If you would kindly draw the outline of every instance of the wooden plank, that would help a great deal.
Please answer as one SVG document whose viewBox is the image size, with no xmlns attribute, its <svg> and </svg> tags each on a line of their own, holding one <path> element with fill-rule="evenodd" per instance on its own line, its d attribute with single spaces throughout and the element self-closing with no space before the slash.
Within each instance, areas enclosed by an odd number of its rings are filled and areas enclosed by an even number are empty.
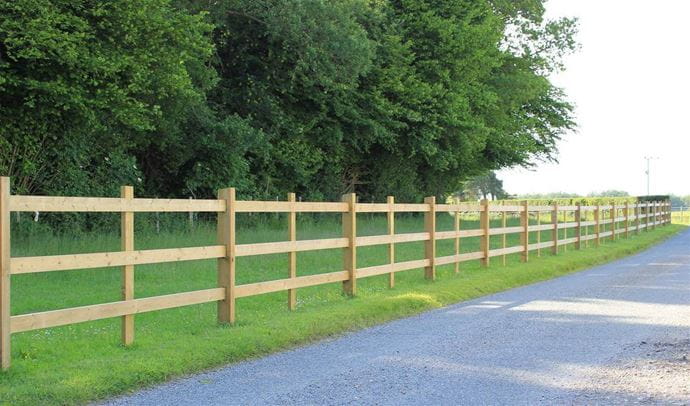
<svg viewBox="0 0 690 406">
<path fill-rule="evenodd" d="M 215 246 L 180 248 L 99 253 L 58 255 L 54 256 L 24 257 L 18 257 L 12 258 L 10 267 L 12 274 L 19 274 L 83 269 L 133 265 L 137 265 L 196 260 L 221 258 L 225 256 L 225 246 Z"/>
<path fill-rule="evenodd" d="M 611 231 L 605 231 L 607 232 L 600 233 L 600 238 L 604 238 L 605 237 L 610 236 L 614 233 Z"/>
<path fill-rule="evenodd" d="M 611 233 L 611 240 L 615 242 L 617 232 L 616 234 L 617 223 L 616 225 L 617 209 L 615 202 L 611 207 L 610 213 Z"/>
<path fill-rule="evenodd" d="M 293 210 L 299 213 L 312 212 L 323 212 L 344 213 L 348 211 L 348 207 L 346 203 L 342 202 L 299 202 L 293 203 L 286 201 L 236 201 L 236 212 L 239 213 L 263 213 L 267 212 L 272 213 L 279 213 L 281 212 L 288 213 Z"/>
<path fill-rule="evenodd" d="M 578 227 L 578 223 L 576 222 L 563 222 L 558 224 L 558 229 L 562 229 L 561 230 L 565 229 L 576 228 Z M 563 213 L 564 215 L 566 214 L 564 213 Z"/>
<path fill-rule="evenodd" d="M 10 177 L 0 177 L 0 369 L 5 370 L 9 369 L 11 362 L 11 301 L 10 296 L 11 290 L 10 286 L 11 276 L 11 254 L 10 250 L 11 246 L 10 237 L 11 237 L 10 220 Z"/>
<path fill-rule="evenodd" d="M 563 245 L 564 246 L 566 244 L 576 243 L 577 241 L 577 237 L 570 237 L 572 238 L 567 238 L 559 240 L 559 245 Z"/>
<path fill-rule="evenodd" d="M 601 243 L 601 223 L 600 225 L 601 217 L 601 210 L 597 204 L 597 208 L 594 211 L 594 234 L 596 237 L 594 241 L 596 246 L 598 247 Z"/>
<path fill-rule="evenodd" d="M 456 211 L 454 214 L 454 230 L 456 237 L 454 240 L 454 248 L 456 256 L 460 254 L 461 250 L 461 239 L 458 235 L 461 229 L 461 218 L 460 211 Z M 456 261 L 454 265 L 454 269 L 456 274 L 460 272 L 460 262 Z"/>
<path fill-rule="evenodd" d="M 458 238 L 479 237 L 484 236 L 484 230 L 480 229 L 473 230 L 461 230 L 457 232 L 455 231 L 436 232 L 436 240 L 441 240 Z"/>
<path fill-rule="evenodd" d="M 511 254 L 521 252 L 525 249 L 524 248 L 521 244 L 520 246 L 508 247 L 498 249 L 490 250 L 489 252 L 489 256 L 492 257 L 499 256 L 503 256 L 501 257 Z"/>
<path fill-rule="evenodd" d="M 225 256 L 218 259 L 217 264 L 217 271 L 218 287 L 223 290 L 224 294 L 221 301 L 218 302 L 217 309 L 217 314 L 218 322 L 222 324 L 234 324 L 236 316 L 235 270 L 236 262 L 236 214 L 235 210 L 236 196 L 236 191 L 233 187 L 227 189 L 223 189 L 218 192 L 218 197 L 226 202 L 226 211 L 218 215 L 217 222 L 217 227 L 218 243 L 224 246 Z"/>
<path fill-rule="evenodd" d="M 408 270 L 426 268 L 430 263 L 429 259 L 424 259 L 420 260 L 416 260 L 397 263 L 387 264 L 357 269 L 357 278 L 363 278 L 380 275 L 394 273 Z"/>
<path fill-rule="evenodd" d="M 218 301 L 225 298 L 225 288 L 212 288 L 210 289 L 145 298 L 93 305 L 14 316 L 11 319 L 11 331 L 15 333 L 103 319 L 122 316 L 128 314 L 134 314 Z"/>
<path fill-rule="evenodd" d="M 345 237 L 339 238 L 312 240 L 284 241 L 265 243 L 239 244 L 236 247 L 236 256 L 239 257 L 296 252 L 311 251 L 328 249 L 345 248 L 349 246 L 349 240 Z"/>
<path fill-rule="evenodd" d="M 542 225 L 541 222 L 541 218 L 542 212 L 536 212 L 537 221 L 536 230 L 537 231 L 536 236 L 537 244 L 541 244 L 541 235 L 542 227 L 546 227 L 549 228 L 552 226 L 548 225 Z M 540 248 L 538 249 L 537 250 L 537 258 L 541 257 L 541 248 Z M 531 231 L 531 227 L 528 227 L 528 231 Z M 529 219 L 527 219 L 527 224 L 529 224 Z M 529 247 L 527 250 L 529 254 Z M 529 241 L 528 237 L 526 241 Z"/>
<path fill-rule="evenodd" d="M 520 233 L 524 231 L 524 228 L 521 226 L 514 226 L 516 227 L 512 227 L 494 228 L 490 229 L 490 235 L 502 235 L 505 237 L 506 234 Z M 482 233 L 483 235 L 483 231 L 482 229 Z"/>
<path fill-rule="evenodd" d="M 575 236 L 577 237 L 577 241 L 575 241 L 575 249 L 579 250 L 580 249 L 582 248 L 582 210 L 580 207 L 580 203 L 578 203 L 577 206 L 577 210 L 575 210 L 575 222 L 577 225 L 577 227 L 575 227 Z"/>
<path fill-rule="evenodd" d="M 264 294 L 319 285 L 330 283 L 347 282 L 350 277 L 348 271 L 339 271 L 330 273 L 301 276 L 294 278 L 253 283 L 249 284 L 239 285 L 235 287 L 236 298 L 240 298 Z"/>
<path fill-rule="evenodd" d="M 529 223 L 529 216 L 530 208 L 527 200 L 523 201 L 523 206 L 524 210 L 522 211 L 520 220 L 523 230 L 520 236 L 520 240 L 522 247 L 521 262 L 528 262 L 529 256 L 529 232 L 530 228 Z"/>
<path fill-rule="evenodd" d="M 554 241 L 547 241 L 545 242 L 544 242 L 532 244 L 529 245 L 529 249 L 530 251 L 532 250 L 545 248 L 552 247 L 555 245 Z"/>
<path fill-rule="evenodd" d="M 625 238 L 629 238 L 629 202 L 626 202 L 625 205 L 624 210 L 624 214 L 625 220 L 624 218 L 625 230 Z"/>
<path fill-rule="evenodd" d="M 481 211 L 481 206 L 477 204 L 462 203 L 460 204 L 437 204 L 435 209 L 437 213 L 442 212 L 477 212 Z"/>
<path fill-rule="evenodd" d="M 386 203 L 357 203 L 357 213 L 387 213 L 389 210 L 389 205 Z"/>
<path fill-rule="evenodd" d="M 292 242 L 296 242 L 296 230 L 297 226 L 296 219 L 296 211 L 295 209 L 296 197 L 295 193 L 288 193 L 288 202 L 291 203 L 291 209 L 288 215 L 288 239 Z M 297 252 L 293 250 L 288 253 L 288 277 L 294 280 L 297 276 Z M 295 311 L 297 302 L 296 297 L 297 292 L 296 289 L 288 289 L 288 309 L 291 311 Z"/>
<path fill-rule="evenodd" d="M 476 251 L 478 252 L 464 253 L 460 254 L 447 256 L 436 258 L 436 265 L 440 266 L 455 263 L 481 259 L 484 257 L 484 252 L 480 251 Z"/>
<path fill-rule="evenodd" d="M 425 242 L 425 256 L 428 261 L 429 259 L 429 265 L 425 267 L 424 274 L 425 272 L 425 278 L 429 280 L 435 280 L 436 276 L 435 260 L 436 254 L 436 246 L 435 242 L 436 238 L 436 214 L 435 207 L 436 205 L 435 196 L 426 197 L 424 201 L 429 207 L 429 211 L 425 213 L 424 222 L 425 232 L 429 233 L 430 239 Z"/>
<path fill-rule="evenodd" d="M 395 204 L 395 211 L 398 212 L 429 212 L 430 208 L 431 207 L 427 204 Z"/>
<path fill-rule="evenodd" d="M 481 200 L 482 210 L 480 213 L 480 227 L 483 231 L 483 235 L 480 241 L 480 249 L 484 255 L 481 262 L 484 267 L 488 267 L 490 264 L 490 258 L 489 254 L 490 246 L 490 208 L 489 201 L 486 199 Z"/>
<path fill-rule="evenodd" d="M 388 235 L 368 236 L 357 237 L 357 246 L 365 246 L 380 245 L 394 243 L 404 243 L 411 242 L 426 241 L 430 239 L 430 234 L 426 232 L 422 232 L 420 233 L 407 233 L 397 234 L 393 236 Z M 452 238 L 451 236 L 446 238 Z"/>
<path fill-rule="evenodd" d="M 121 250 L 124 252 L 130 252 L 134 251 L 134 212 L 121 212 Z M 122 300 L 126 301 L 130 301 L 134 299 L 134 266 L 130 264 L 122 266 L 122 276 L 121 280 L 122 286 Z M 121 339 L 123 345 L 128 346 L 132 344 L 134 340 L 134 316 L 130 314 L 122 315 L 121 330 Z M 134 198 L 133 186 L 121 186 L 121 199 L 130 200 Z"/>
<path fill-rule="evenodd" d="M 552 240 L 554 243 L 552 246 L 552 254 L 557 255 L 559 250 L 558 247 L 558 238 L 559 240 L 558 231 L 558 212 L 559 208 L 557 203 L 554 203 L 553 206 L 551 216 L 553 230 L 552 231 Z"/>
<path fill-rule="evenodd" d="M 543 231 L 552 230 L 554 226 L 552 225 L 554 224 L 537 224 L 539 225 L 535 225 L 529 226 L 529 231 Z M 542 222 L 541 221 L 539 213 L 537 213 L 537 214 L 538 223 Z"/>
<path fill-rule="evenodd" d="M 348 205 L 348 211 L 342 214 L 342 227 L 343 237 L 347 239 L 347 246 L 343 248 L 343 264 L 344 268 L 348 273 L 348 279 L 343 282 L 343 289 L 345 294 L 351 296 L 356 295 L 356 289 L 357 249 L 357 239 L 356 212 L 357 200 L 355 193 L 343 195 L 342 201 Z"/>
<path fill-rule="evenodd" d="M 387 196 L 387 204 L 388 208 L 387 215 L 387 222 L 388 234 L 392 239 L 395 234 L 395 212 L 394 208 L 395 204 L 395 200 L 394 196 Z M 391 242 L 388 247 L 388 260 L 391 265 L 395 264 L 395 244 Z M 395 288 L 395 272 L 391 271 L 389 274 L 389 288 Z"/>
<path fill-rule="evenodd" d="M 10 198 L 10 211 L 47 212 L 221 212 L 225 211 L 225 202 L 219 200 L 157 199 L 144 199 L 140 198 L 134 199 L 88 197 L 63 197 L 41 196 L 27 196 L 15 195 Z"/>
<path fill-rule="evenodd" d="M 524 211 L 524 207 L 523 206 L 513 205 L 492 205 L 494 206 L 490 206 L 490 211 L 493 212 L 501 212 L 505 213 L 510 212 L 516 212 L 518 213 Z"/>
<path fill-rule="evenodd" d="M 530 206 L 530 211 L 535 212 L 550 212 L 553 210 L 553 206 Z"/>
<path fill-rule="evenodd" d="M 507 227 L 507 212 L 503 210 L 502 215 L 502 228 L 504 231 Z M 502 233 L 502 248 L 505 250 L 507 247 L 507 237 L 506 233 Z M 502 255 L 502 265 L 504 266 L 506 265 L 507 257 L 506 255 Z M 520 232 L 522 231 L 522 227 L 513 227 L 518 229 L 517 230 L 516 232 Z"/>
</svg>

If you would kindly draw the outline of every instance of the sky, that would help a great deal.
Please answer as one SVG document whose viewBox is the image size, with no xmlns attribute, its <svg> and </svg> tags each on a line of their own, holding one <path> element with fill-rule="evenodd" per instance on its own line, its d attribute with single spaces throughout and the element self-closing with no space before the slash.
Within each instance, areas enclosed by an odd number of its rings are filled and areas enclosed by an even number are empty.
<svg viewBox="0 0 690 406">
<path fill-rule="evenodd" d="M 650 161 L 650 194 L 671 194 L 690 195 L 690 146 L 688 124 L 690 117 L 690 25 L 686 22 L 690 11 L 690 1 L 684 0 L 550 0 L 546 5 L 549 17 L 567 16 L 580 18 L 578 39 L 582 49 L 566 59 L 567 70 L 552 76 L 553 83 L 565 90 L 570 101 L 576 105 L 577 130 L 564 136 L 559 145 L 558 163 L 541 163 L 531 170 L 521 169 L 508 169 L 497 172 L 507 192 L 514 194 L 561 192 L 584 194 L 614 189 L 626 191 L 632 195 L 642 195 L 647 193 L 646 157 L 656 158 Z"/>
</svg>

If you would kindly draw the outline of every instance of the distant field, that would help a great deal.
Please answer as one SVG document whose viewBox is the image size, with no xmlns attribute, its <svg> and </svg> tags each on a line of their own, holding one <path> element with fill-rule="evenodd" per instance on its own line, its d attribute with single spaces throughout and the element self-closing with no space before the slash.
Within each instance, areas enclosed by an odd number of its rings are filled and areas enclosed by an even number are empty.
<svg viewBox="0 0 690 406">
<path fill-rule="evenodd" d="M 387 289 L 387 275 L 359 280 L 357 298 L 344 297 L 339 283 L 300 289 L 298 293 L 298 311 L 290 313 L 287 309 L 285 292 L 239 299 L 237 303 L 237 326 L 217 327 L 215 303 L 136 315 L 136 343 L 127 349 L 120 345 L 120 319 L 111 319 L 13 335 L 13 365 L 9 372 L 0 375 L 0 403 L 78 403 L 109 396 L 186 373 L 271 352 L 337 333 L 416 313 L 423 310 L 556 276 L 625 255 L 650 245 L 680 230 L 681 226 L 669 226 L 613 243 L 608 240 L 598 249 L 591 248 L 577 252 L 569 245 L 560 256 L 552 257 L 546 248 L 539 260 L 535 251 L 529 264 L 520 264 L 518 254 L 507 257 L 508 267 L 501 266 L 501 257 L 492 258 L 491 269 L 482 269 L 477 261 L 461 264 L 461 273 L 455 274 L 453 265 L 439 267 L 437 282 L 424 281 L 422 269 L 396 274 L 396 289 Z M 12 314 L 19 314 L 120 300 L 120 271 L 118 267 L 12 276 Z M 216 287 L 216 261 L 190 262 L 136 266 L 136 298 Z M 13 256 L 96 252 L 119 250 L 119 235 L 94 234 L 78 237 L 61 236 L 43 237 L 18 235 L 13 238 Z M 144 249 L 209 245 L 215 242 L 215 226 L 200 224 L 191 231 L 138 234 L 134 249 Z M 239 258 L 237 264 L 237 284 L 284 278 L 287 274 L 287 254 Z M 298 253 L 298 276 L 343 269 L 341 249 Z M 341 236 L 339 215 L 316 222 L 299 223 L 298 240 Z M 238 243 L 285 240 L 286 228 L 261 226 L 250 229 L 237 229 Z M 386 234 L 386 215 L 361 216 L 358 222 L 358 236 Z M 358 248 L 358 267 L 384 264 L 387 257 L 387 246 Z M 396 244 L 396 261 L 404 261 L 424 258 L 423 242 Z M 396 221 L 397 233 L 424 231 L 422 217 L 400 217 Z M 454 254 L 453 239 L 437 242 L 437 256 Z M 438 215 L 437 231 L 453 230 L 453 222 L 450 216 Z M 462 239 L 462 252 L 478 251 L 480 238 Z M 462 222 L 462 229 L 478 228 L 476 220 L 467 219 Z M 508 246 L 519 244 L 519 234 L 508 235 Z M 502 237 L 492 237 L 492 248 L 502 247 Z M 541 241 L 550 241 L 551 232 L 543 231 Z M 518 218 L 509 218 L 508 226 L 520 224 Z M 491 227 L 500 227 L 501 219 L 494 219 Z M 531 232 L 532 242 L 536 242 L 537 234 Z"/>
<path fill-rule="evenodd" d="M 689 225 L 690 225 L 690 210 L 687 210 L 683 211 L 676 211 L 672 212 L 672 223 L 676 224 Z"/>
</svg>

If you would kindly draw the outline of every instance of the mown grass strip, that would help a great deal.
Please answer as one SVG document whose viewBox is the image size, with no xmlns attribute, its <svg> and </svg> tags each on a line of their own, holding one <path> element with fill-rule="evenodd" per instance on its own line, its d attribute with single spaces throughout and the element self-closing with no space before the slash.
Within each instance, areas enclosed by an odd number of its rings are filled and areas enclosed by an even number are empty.
<svg viewBox="0 0 690 406">
<path fill-rule="evenodd" d="M 637 252 L 681 231 L 685 227 L 672 225 L 593 248 L 576 251 L 571 249 L 557 256 L 544 255 L 525 264 L 519 262 L 519 255 L 510 255 L 506 267 L 497 263 L 489 269 L 482 268 L 475 262 L 461 265 L 461 272 L 455 275 L 453 264 L 439 267 L 436 282 L 424 281 L 422 269 L 398 274 L 395 289 L 388 289 L 387 275 L 362 279 L 356 298 L 343 297 L 339 284 L 300 289 L 297 296 L 298 308 L 296 312 L 286 311 L 286 292 L 240 299 L 238 303 L 238 324 L 233 327 L 217 327 L 215 305 L 208 304 L 139 315 L 136 321 L 137 339 L 132 347 L 124 348 L 119 343 L 120 320 L 112 319 L 13 335 L 13 368 L 0 376 L 0 403 L 17 404 L 71 404 L 109 397 L 189 373 L 266 354 L 449 304 L 556 277 Z M 105 297 L 119 295 L 118 273 L 96 270 L 20 276 L 14 284 L 13 298 L 18 298 L 13 313 L 99 302 Z M 208 288 L 214 276 L 213 262 L 201 261 L 164 268 L 160 265 L 137 268 L 137 297 L 176 291 Z M 288 259 L 282 257 L 243 264 L 244 280 L 276 278 L 286 272 Z M 299 269 L 318 269 L 340 263 L 339 249 L 311 255 L 298 256 Z M 398 262 L 422 257 L 423 246 L 417 243 L 400 244 Z M 381 246 L 361 253 L 362 266 L 388 260 Z M 208 237 L 181 237 L 176 241 L 164 241 L 171 246 L 181 241 L 205 243 Z M 91 243 L 74 242 L 75 246 L 97 250 L 103 248 L 92 239 Z M 452 254 L 453 244 L 450 240 L 447 247 L 440 244 L 438 255 Z M 463 246 L 465 252 L 475 250 L 479 244 L 476 240 Z M 399 221 L 400 229 L 413 229 L 420 225 Z M 326 233 L 318 229 L 305 230 L 306 237 Z M 61 251 L 75 248 L 62 241 Z M 103 245 L 111 244 L 109 238 L 104 236 Z M 59 242 L 46 242 L 48 249 Z"/>
</svg>

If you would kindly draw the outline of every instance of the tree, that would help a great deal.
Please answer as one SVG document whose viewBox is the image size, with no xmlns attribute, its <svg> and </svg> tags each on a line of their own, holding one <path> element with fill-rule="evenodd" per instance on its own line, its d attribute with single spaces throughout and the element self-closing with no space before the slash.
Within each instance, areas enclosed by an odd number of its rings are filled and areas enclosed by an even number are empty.
<svg viewBox="0 0 690 406">
<path fill-rule="evenodd" d="M 356 191 L 363 200 L 382 200 L 388 193 L 411 202 L 429 194 L 442 197 L 460 189 L 466 180 L 503 167 L 532 165 L 538 159 L 554 159 L 558 139 L 574 126 L 571 107 L 562 91 L 552 85 L 547 76 L 562 67 L 562 57 L 575 49 L 575 20 L 545 21 L 543 0 L 224 0 L 208 2 L 185 0 L 124 0 L 116 2 L 92 2 L 84 0 L 0 0 L 0 153 L 0 171 L 14 176 L 16 190 L 22 193 L 115 195 L 119 184 L 136 183 L 139 193 L 158 196 L 212 196 L 219 187 L 235 186 L 244 198 L 272 199 L 292 190 L 305 199 L 338 199 L 342 193 Z"/>
<path fill-rule="evenodd" d="M 173 8 L 167 0 L 96 2 L 81 0 L 2 0 L 0 4 L 0 102 L 2 106 L 0 125 L 0 172 L 14 177 L 14 189 L 21 193 L 72 193 L 104 195 L 116 193 L 119 183 L 138 183 L 148 159 L 156 159 L 144 153 L 153 144 L 176 143 L 179 125 L 186 120 L 190 107 L 205 105 L 205 90 L 214 85 L 214 71 L 204 65 L 213 48 L 206 36 L 211 28 L 202 18 Z"/>
<path fill-rule="evenodd" d="M 245 118 L 264 133 L 271 149 L 270 160 L 253 160 L 252 170 L 267 197 L 292 189 L 309 198 L 337 198 L 342 192 L 355 191 L 367 200 L 381 199 L 394 191 L 401 199 L 414 200 L 428 194 L 446 195 L 471 176 L 507 166 L 530 165 L 535 158 L 553 159 L 559 137 L 572 127 L 571 106 L 564 99 L 563 93 L 550 84 L 546 75 L 557 68 L 560 56 L 573 50 L 572 29 L 558 29 L 543 20 L 542 1 L 497 9 L 492 3 L 482 0 L 406 0 L 375 2 L 352 0 L 329 2 L 322 0 L 227 0 L 209 9 L 216 28 L 213 38 L 218 50 L 216 64 L 222 80 L 210 97 L 219 110 Z M 507 47 L 506 34 L 515 23 L 531 34 Z M 523 10 L 531 10 L 529 23 L 522 21 Z M 195 3 L 194 10 L 204 7 Z"/>
<path fill-rule="evenodd" d="M 476 200 L 479 198 L 486 199 L 499 200 L 508 198 L 508 193 L 503 188 L 503 182 L 499 179 L 497 177 L 494 172 L 487 172 L 489 173 L 474 177 L 464 183 L 464 187 L 460 195 L 461 200 Z"/>
</svg>

